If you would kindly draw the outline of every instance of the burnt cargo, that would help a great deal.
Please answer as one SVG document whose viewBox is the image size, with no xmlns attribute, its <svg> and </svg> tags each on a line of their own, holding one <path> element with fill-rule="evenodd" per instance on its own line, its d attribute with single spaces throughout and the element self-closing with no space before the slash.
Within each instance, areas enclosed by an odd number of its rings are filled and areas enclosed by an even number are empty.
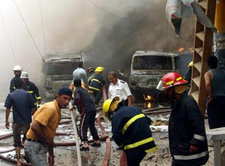
<svg viewBox="0 0 225 166">
<path fill-rule="evenodd" d="M 57 92 L 58 88 L 62 86 L 67 86 L 68 88 L 72 80 L 72 74 L 75 68 L 76 69 L 78 67 L 78 63 L 81 62 L 83 62 L 82 57 L 83 56 L 77 55 L 77 56 L 71 57 L 52 57 L 46 60 L 45 66 L 44 69 L 46 74 L 45 77 L 45 90 L 46 88 L 45 95 L 47 100 L 54 99 L 55 95 Z"/>
</svg>

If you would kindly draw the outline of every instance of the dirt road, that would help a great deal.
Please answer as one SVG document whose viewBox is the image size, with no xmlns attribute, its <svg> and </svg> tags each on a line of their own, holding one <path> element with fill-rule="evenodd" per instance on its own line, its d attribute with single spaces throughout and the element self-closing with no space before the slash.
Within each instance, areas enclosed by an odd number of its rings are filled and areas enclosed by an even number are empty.
<svg viewBox="0 0 225 166">
<path fill-rule="evenodd" d="M 168 133 L 164 131 L 165 132 L 153 132 L 153 136 L 157 145 L 159 149 L 155 152 L 151 154 L 145 156 L 143 160 L 140 165 L 143 166 L 168 166 L 171 162 L 171 158 L 169 153 L 168 142 Z M 55 153 L 55 166 L 77 166 L 77 155 L 75 146 L 71 146 L 69 147 L 57 147 L 54 149 Z M 102 142 L 102 146 L 100 148 L 92 147 L 90 145 L 90 151 L 81 152 L 82 162 L 82 166 L 101 166 L 104 156 L 106 146 L 105 142 Z M 117 147 L 113 141 L 111 142 L 112 146 L 110 163 L 109 166 L 119 166 L 119 161 L 120 155 L 122 151 L 117 149 Z M 1 103 L 0 106 L 0 135 L 11 132 L 11 129 L 7 130 L 4 126 L 5 116 L 5 109 Z M 13 142 L 12 137 L 6 139 L 0 140 L 0 151 L 9 148 L 13 148 Z M 62 132 L 73 133 L 73 128 L 71 123 L 66 123 L 68 124 L 63 124 L 58 127 L 57 132 Z M 74 138 L 73 134 L 68 136 L 55 136 L 55 142 L 74 142 Z M 213 148 L 209 146 L 210 158 L 208 162 L 207 162 L 206 166 L 213 166 Z M 0 159 L 0 166 L 6 166 L 15 165 L 10 163 Z M 69 114 L 68 110 L 63 110 L 64 118 L 66 118 L 61 120 L 67 120 Z M 103 123 L 109 133 L 111 129 L 110 126 L 110 122 L 108 123 Z M 15 155 L 15 151 L 9 152 L 11 153 L 3 154 L 6 156 L 11 154 L 11 156 Z M 206 125 L 207 127 L 207 122 Z M 23 154 L 23 149 L 22 152 Z"/>
</svg>

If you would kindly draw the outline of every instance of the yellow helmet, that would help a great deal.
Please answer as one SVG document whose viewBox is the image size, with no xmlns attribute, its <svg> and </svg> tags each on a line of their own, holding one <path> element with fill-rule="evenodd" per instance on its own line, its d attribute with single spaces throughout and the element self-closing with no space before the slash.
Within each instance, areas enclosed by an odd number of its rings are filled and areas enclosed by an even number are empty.
<svg viewBox="0 0 225 166">
<path fill-rule="evenodd" d="M 114 112 L 115 111 L 117 107 L 120 102 L 120 101 L 119 97 L 116 97 L 112 99 L 107 99 L 103 104 L 102 110 L 103 108 L 103 113 L 106 114 L 108 112 Z"/>
<path fill-rule="evenodd" d="M 95 70 L 96 73 L 100 73 L 103 72 L 104 68 L 105 67 L 98 66 Z"/>
<path fill-rule="evenodd" d="M 193 67 L 193 61 L 191 61 L 188 65 L 188 67 Z"/>
</svg>

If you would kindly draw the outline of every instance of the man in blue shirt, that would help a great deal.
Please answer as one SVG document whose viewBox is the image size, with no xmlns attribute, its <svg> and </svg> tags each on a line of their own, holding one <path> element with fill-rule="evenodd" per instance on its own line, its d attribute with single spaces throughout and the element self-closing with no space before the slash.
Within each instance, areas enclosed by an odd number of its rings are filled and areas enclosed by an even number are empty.
<svg viewBox="0 0 225 166">
<path fill-rule="evenodd" d="M 23 140 L 25 140 L 26 133 L 30 127 L 32 110 L 34 107 L 34 101 L 31 94 L 22 89 L 23 85 L 23 81 L 19 78 L 15 78 L 15 82 L 14 83 L 16 90 L 15 90 L 9 94 L 8 95 L 5 102 L 6 112 L 6 117 L 5 126 L 8 130 L 10 126 L 9 121 L 10 108 L 11 109 L 12 107 L 13 111 L 13 122 L 12 126 L 13 132 L 14 144 L 16 151 L 17 161 L 17 165 L 21 165 L 20 158 L 21 137 L 21 135 L 22 131 L 24 135 Z"/>
</svg>

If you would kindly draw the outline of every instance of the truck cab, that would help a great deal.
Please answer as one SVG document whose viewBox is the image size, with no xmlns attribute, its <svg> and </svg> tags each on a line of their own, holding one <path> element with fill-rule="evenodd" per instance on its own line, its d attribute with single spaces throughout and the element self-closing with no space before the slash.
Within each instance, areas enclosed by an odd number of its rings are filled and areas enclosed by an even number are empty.
<svg viewBox="0 0 225 166">
<path fill-rule="evenodd" d="M 175 65 L 175 57 L 178 56 L 177 54 L 164 52 L 148 51 L 137 51 L 133 54 L 131 62 L 131 68 L 129 80 L 130 90 L 131 88 L 132 94 L 136 97 L 140 97 L 144 95 L 149 95 L 153 96 L 158 94 L 158 90 L 155 89 L 157 85 L 160 80 L 166 73 L 171 72 L 176 70 Z"/>
<path fill-rule="evenodd" d="M 73 79 L 72 76 L 73 71 L 78 67 L 78 63 L 81 62 L 83 62 L 82 56 L 80 55 L 68 55 L 66 56 L 52 56 L 46 60 L 46 62 L 44 66 L 45 80 L 45 93 L 46 99 L 54 99 L 55 95 L 57 92 L 58 88 L 62 86 L 67 86 L 68 88 Z"/>
</svg>

